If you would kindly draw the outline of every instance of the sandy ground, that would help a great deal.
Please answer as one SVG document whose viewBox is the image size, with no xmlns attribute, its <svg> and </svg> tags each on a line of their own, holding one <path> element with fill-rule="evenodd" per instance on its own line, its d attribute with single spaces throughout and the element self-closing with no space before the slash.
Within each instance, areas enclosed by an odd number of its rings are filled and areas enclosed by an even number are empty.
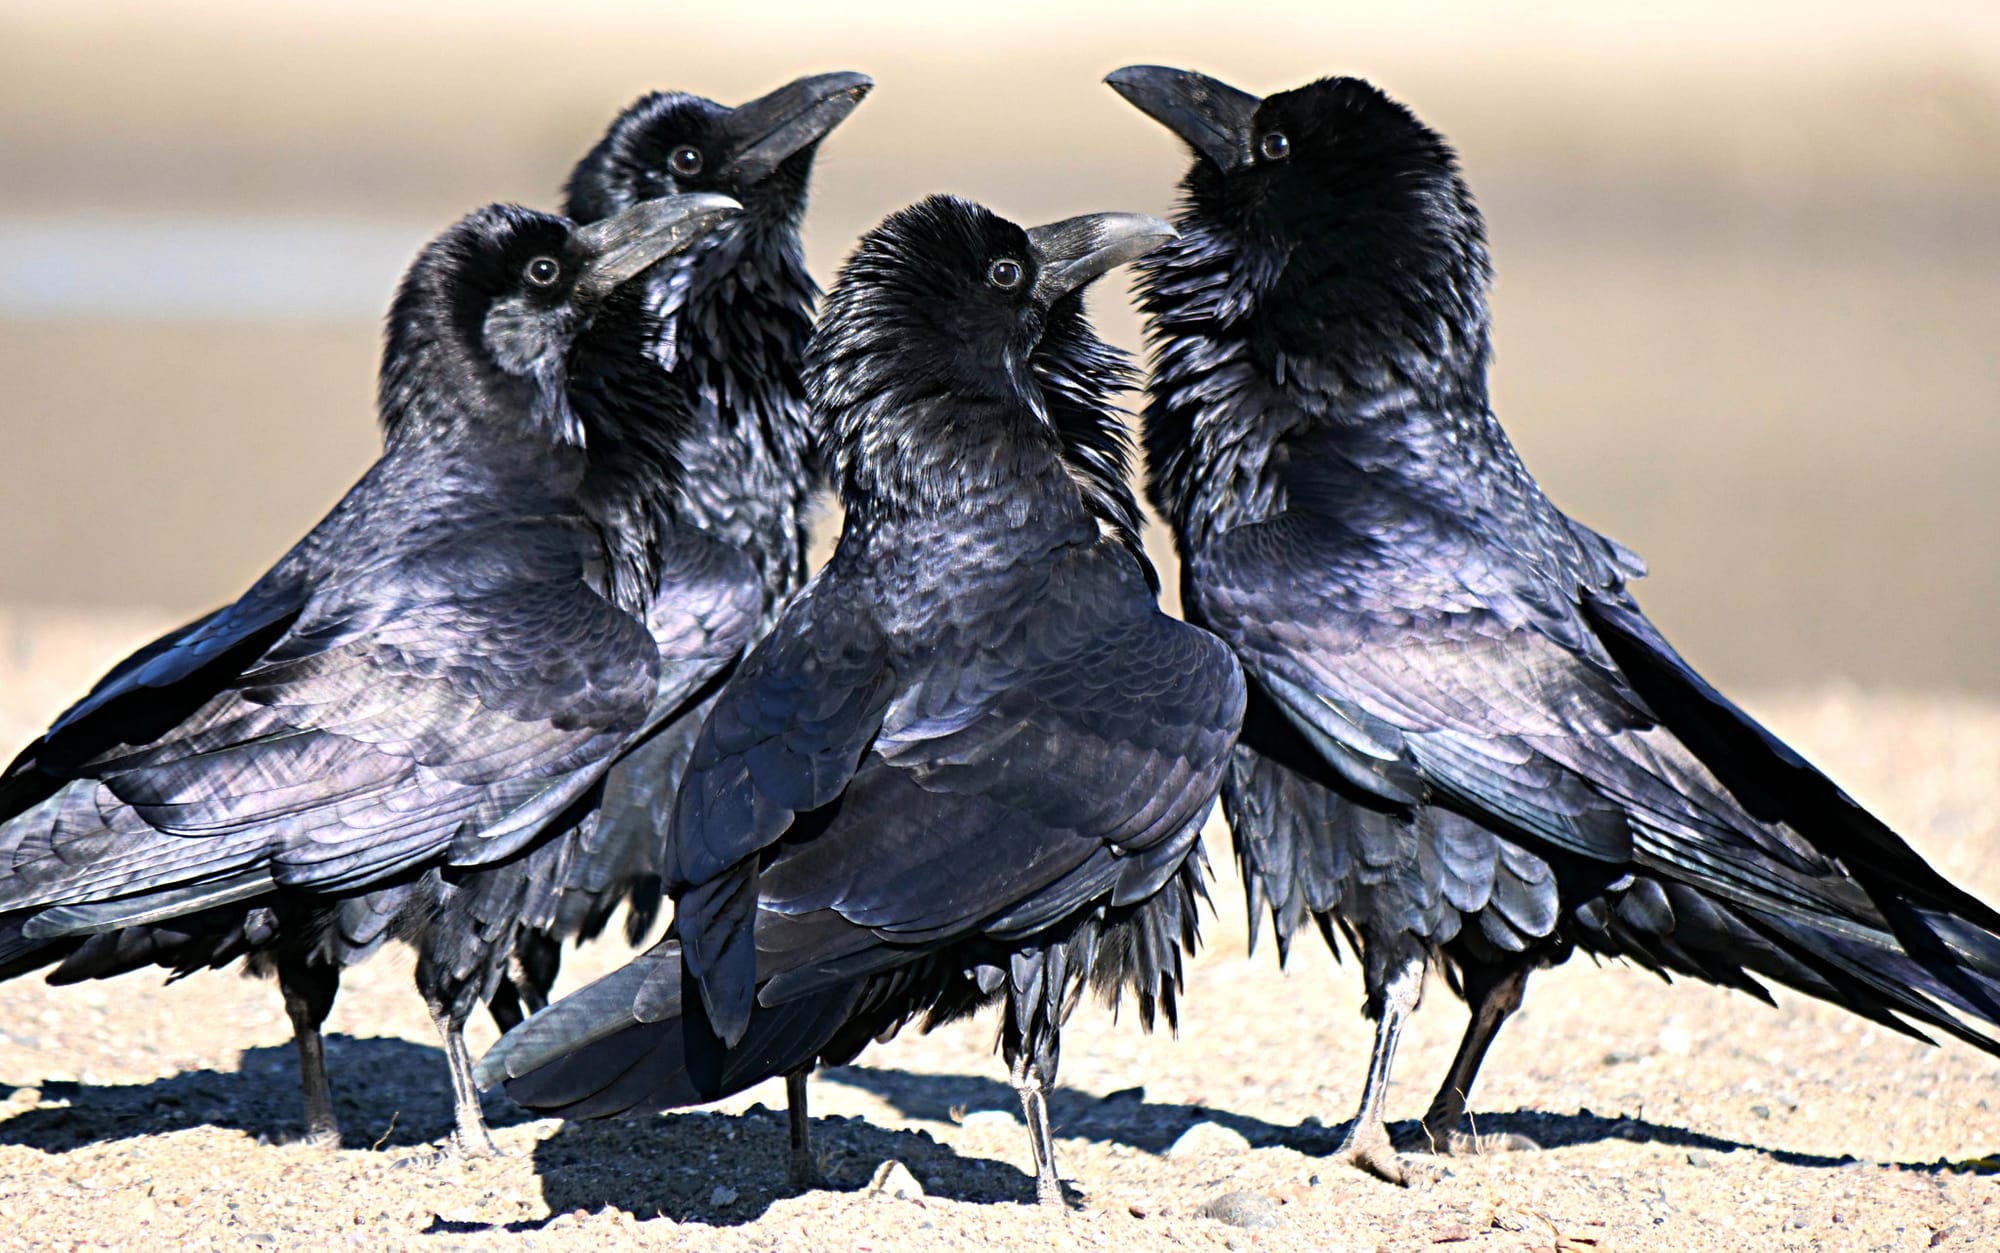
<svg viewBox="0 0 2000 1253">
<path fill-rule="evenodd" d="M 1056 1113 L 1061 1169 L 1086 1198 L 1068 1217 L 1035 1208 L 1025 1140 L 986 1021 L 886 1044 L 813 1083 L 816 1142 L 833 1187 L 802 1197 L 784 1191 L 782 1092 L 769 1086 L 707 1112 L 585 1126 L 530 1120 L 500 1097 L 488 1099 L 504 1160 L 436 1166 L 420 1152 L 448 1127 L 445 1068 L 399 952 L 351 973 L 329 1026 L 331 1062 L 347 1146 L 333 1153 L 287 1143 L 301 1128 L 294 1056 L 274 989 L 221 973 L 165 988 L 151 975 L 58 990 L 31 979 L 0 987 L 0 1247 L 573 1249 L 620 1245 L 700 1249 L 1157 1248 L 1356 1249 L 1974 1249 L 2000 1246 L 2000 1181 L 1964 1164 L 2000 1149 L 2000 1063 L 1962 1046 L 1928 1048 L 1791 996 L 1775 1012 L 1738 996 L 1581 962 L 1540 977 L 1495 1050 L 1473 1104 L 1481 1128 L 1527 1134 L 1545 1151 L 1444 1162 L 1428 1186 L 1398 1191 L 1325 1159 L 1358 1091 L 1368 1041 L 1355 971 L 1307 948 L 1281 973 L 1268 951 L 1246 955 L 1238 885 L 1225 873 L 1177 1040 L 1086 1007 L 1068 1031 Z M 1892 821 L 1958 881 L 2000 898 L 2000 704 L 1829 689 L 1753 701 L 1754 707 Z M 15 744 L 154 622 L 0 614 L 0 738 Z M 1390 1115 L 1406 1121 L 1421 1113 L 1465 1018 L 1437 985 L 1406 1038 Z M 868 1181 L 888 1161 L 903 1162 L 926 1193 L 921 1201 L 871 1195 Z M 570 979 L 608 968 L 620 953 L 600 944 L 573 961 Z M 1201 1212 L 1231 1192 L 1238 1197 L 1239 1227 Z"/>
</svg>

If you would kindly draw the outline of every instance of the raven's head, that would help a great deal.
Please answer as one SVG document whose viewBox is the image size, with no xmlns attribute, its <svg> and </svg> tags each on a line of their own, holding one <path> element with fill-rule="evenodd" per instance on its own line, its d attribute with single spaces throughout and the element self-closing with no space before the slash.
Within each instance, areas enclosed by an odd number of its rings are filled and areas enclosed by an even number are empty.
<svg viewBox="0 0 2000 1253">
<path fill-rule="evenodd" d="M 807 351 L 806 383 L 844 491 L 870 491 L 877 473 L 896 466 L 906 489 L 943 503 L 971 477 L 999 470 L 984 453 L 1013 426 L 1057 453 L 1091 497 L 1091 480 L 1123 476 L 1122 442 L 1108 397 L 1124 384 L 1125 360 L 1091 331 L 1082 309 L 1082 291 L 1093 279 L 1174 237 L 1167 223 L 1137 214 L 1095 214 L 1025 229 L 961 198 L 934 196 L 888 217 L 862 240 L 834 283 Z"/>
<path fill-rule="evenodd" d="M 795 229 L 804 210 L 811 165 L 819 144 L 853 110 L 874 85 L 863 73 L 839 72 L 802 78 L 735 108 L 686 93 L 654 93 L 641 98 L 617 117 L 599 142 L 577 165 L 567 185 L 566 211 L 576 220 L 589 221 L 613 214 L 639 201 L 672 194 L 703 191 L 729 195 L 744 204 L 744 221 Z"/>
<path fill-rule="evenodd" d="M 1135 65 L 1114 72 L 1105 80 L 1131 103 L 1178 135 L 1194 152 L 1184 183 L 1183 243 L 1163 266 L 1208 251 L 1224 255 L 1234 274 L 1210 293 L 1204 314 L 1226 324 L 1259 305 L 1282 320 L 1290 312 L 1302 333 L 1331 306 L 1347 317 L 1446 317 L 1463 330 L 1484 322 L 1483 295 L 1490 276 L 1482 221 L 1447 143 L 1405 108 L 1362 79 L 1335 76 L 1260 99 L 1195 71 Z M 1279 328 L 1285 349 L 1302 347 Z"/>
<path fill-rule="evenodd" d="M 427 245 L 406 273 L 388 317 L 379 390 L 380 411 L 389 441 L 451 433 L 496 414 L 529 414 L 533 434 L 553 442 L 581 445 L 586 437 L 566 396 L 571 355 L 607 301 L 625 282 L 665 257 L 684 249 L 741 207 L 725 195 L 703 194 L 649 200 L 588 226 L 509 205 L 488 206 L 469 215 Z"/>
</svg>

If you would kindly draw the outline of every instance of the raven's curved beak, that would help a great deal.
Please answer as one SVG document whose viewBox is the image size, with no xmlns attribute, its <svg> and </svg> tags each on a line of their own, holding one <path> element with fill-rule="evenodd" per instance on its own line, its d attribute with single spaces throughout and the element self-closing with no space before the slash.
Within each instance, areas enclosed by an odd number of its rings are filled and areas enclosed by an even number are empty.
<svg viewBox="0 0 2000 1253">
<path fill-rule="evenodd" d="M 788 158 L 822 138 L 849 115 L 875 84 L 870 76 L 854 72 L 836 72 L 802 78 L 731 110 L 724 125 L 730 147 L 736 152 L 721 172 L 740 186 L 759 183 Z"/>
<path fill-rule="evenodd" d="M 739 202 L 729 196 L 700 192 L 643 201 L 611 217 L 578 228 L 572 238 L 585 254 L 584 268 L 576 283 L 575 294 L 587 300 L 600 299 L 662 258 L 684 250 L 710 230 L 742 210 Z"/>
<path fill-rule="evenodd" d="M 1148 215 L 1125 213 L 1102 213 L 1075 217 L 1026 231 L 1036 271 L 1032 297 L 1045 306 L 1081 287 L 1115 267 L 1135 259 L 1177 237 L 1175 229 L 1166 222 Z"/>
<path fill-rule="evenodd" d="M 1106 76 L 1105 82 L 1140 110 L 1169 129 L 1225 174 L 1246 167 L 1252 163 L 1251 132 L 1260 99 L 1211 77 L 1194 71 L 1142 65 L 1124 67 Z"/>
</svg>

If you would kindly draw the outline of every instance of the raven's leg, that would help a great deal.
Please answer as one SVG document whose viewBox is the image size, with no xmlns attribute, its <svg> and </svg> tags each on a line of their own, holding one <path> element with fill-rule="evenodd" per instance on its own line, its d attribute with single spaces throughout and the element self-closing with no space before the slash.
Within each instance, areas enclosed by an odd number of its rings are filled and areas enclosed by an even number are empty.
<svg viewBox="0 0 2000 1253">
<path fill-rule="evenodd" d="M 302 954 L 288 954 L 277 959 L 278 982 L 294 1032 L 294 1042 L 298 1054 L 305 1107 L 306 1141 L 319 1147 L 339 1148 L 342 1135 L 333 1108 L 320 1027 L 332 1009 L 341 976 L 337 965 L 311 962 Z"/>
<path fill-rule="evenodd" d="M 1037 1198 L 1041 1204 L 1067 1208 L 1068 1203 L 1054 1163 L 1053 1137 L 1047 1102 L 1048 1091 L 1054 1086 L 1057 1060 L 1055 1044 L 1052 1040 L 1047 1048 L 1024 1045 L 1010 1030 L 1004 1042 L 1011 1082 L 1021 1100 L 1035 1165 Z"/>
<path fill-rule="evenodd" d="M 442 1000 L 427 995 L 431 1016 L 442 1040 L 450 1072 L 453 1093 L 455 1129 L 451 1137 L 449 1153 L 468 1158 L 498 1156 L 499 1152 L 485 1125 L 476 1083 L 473 1077 L 473 1062 L 463 1037 L 464 1019 L 449 1008 Z"/>
<path fill-rule="evenodd" d="M 559 973 L 562 959 L 562 948 L 559 941 L 544 933 L 529 931 L 516 940 L 515 963 L 518 969 L 511 979 L 524 1007 L 530 1015 L 545 1008 Z"/>
<path fill-rule="evenodd" d="M 534 1012 L 532 1008 L 524 1008 L 523 1002 L 525 998 L 511 977 L 503 976 L 499 981 L 494 995 L 487 1005 L 489 1014 L 499 1031 L 504 1034 L 524 1020 L 527 1013 Z"/>
<path fill-rule="evenodd" d="M 807 1090 L 809 1066 L 785 1074 L 789 1134 L 788 1184 L 797 1190 L 806 1191 L 821 1186 L 822 1180 L 811 1148 Z"/>
<path fill-rule="evenodd" d="M 1379 994 L 1376 1035 L 1360 1105 L 1336 1156 L 1389 1182 L 1406 1186 L 1409 1181 L 1406 1167 L 1393 1147 L 1381 1112 L 1403 1021 L 1419 1001 L 1426 964 L 1424 956 L 1419 953 L 1411 955 L 1391 970 Z"/>
<path fill-rule="evenodd" d="M 1439 1090 L 1423 1120 L 1423 1132 L 1432 1151 L 1449 1153 L 1533 1149 L 1539 1147 L 1525 1136 L 1513 1135 L 1479 1136 L 1460 1130 L 1471 1088 L 1486 1053 L 1507 1018 L 1519 1008 L 1532 965 L 1525 956 L 1504 964 L 1469 966 L 1464 971 L 1465 991 L 1471 1014 L 1463 1039 Z"/>
</svg>

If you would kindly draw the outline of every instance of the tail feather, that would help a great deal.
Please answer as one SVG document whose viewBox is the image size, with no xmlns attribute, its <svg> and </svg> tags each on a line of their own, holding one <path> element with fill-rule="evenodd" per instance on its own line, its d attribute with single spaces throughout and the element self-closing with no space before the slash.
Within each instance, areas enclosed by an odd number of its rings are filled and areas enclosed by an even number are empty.
<svg viewBox="0 0 2000 1253">
<path fill-rule="evenodd" d="M 698 998 L 689 1003 L 682 995 L 684 973 L 679 942 L 668 939 L 624 967 L 535 1014 L 505 1035 L 479 1063 L 475 1075 L 483 1088 L 503 1083 L 510 1098 L 528 1108 L 573 1119 L 603 1117 L 707 1103 L 811 1064 L 850 1017 L 864 985 L 859 981 L 780 1006 L 754 1006 L 741 1041 L 726 1047 L 707 1023 Z"/>
<path fill-rule="evenodd" d="M 1634 604 L 1593 598 L 1585 604 L 1600 639 L 1660 718 L 1755 820 L 1792 827 L 1826 856 L 1837 859 L 1892 920 L 1898 902 L 1927 913 L 1950 915 L 1987 934 L 1982 949 L 1993 946 L 2000 931 L 2000 913 L 1939 874 L 1906 842 L 1796 752 L 1726 698 L 1687 664 Z"/>
<path fill-rule="evenodd" d="M 1876 940 L 1813 925 L 1790 914 L 1768 913 L 1711 896 L 1687 884 L 1638 879 L 1615 896 L 1590 899 L 1572 913 L 1575 925 L 1564 930 L 1588 952 L 1629 960 L 1663 974 L 1689 975 L 1771 1001 L 1762 979 L 1786 986 L 1918 1039 L 1932 1040 L 1922 1027 L 1947 1034 L 1990 1053 L 2000 1054 L 2000 1039 L 1969 1024 L 1965 1019 L 1993 1021 L 1986 1007 L 2000 990 L 1991 968 L 1997 952 L 1990 937 L 1955 918 L 1935 923 L 1940 931 L 1960 942 L 1970 960 L 1926 959 L 1906 950 L 1884 932 Z"/>
<path fill-rule="evenodd" d="M 1803 961 L 1818 956 L 1833 964 L 1826 977 L 1855 985 L 1845 990 L 1998 1054 L 2000 1043 L 1951 1016 L 1959 1013 L 2000 1029 L 2000 912 L 1945 879 L 1909 845 L 1813 766 L 1702 679 L 1628 600 L 1591 599 L 1586 606 L 1601 640 L 1663 722 L 1756 820 L 1789 827 L 1845 873 L 1872 906 L 1818 928 L 1795 916 L 1789 923 L 1769 922 L 1769 933 L 1787 935 Z M 1840 923 L 1858 923 L 1881 938 L 1871 943 Z"/>
</svg>

